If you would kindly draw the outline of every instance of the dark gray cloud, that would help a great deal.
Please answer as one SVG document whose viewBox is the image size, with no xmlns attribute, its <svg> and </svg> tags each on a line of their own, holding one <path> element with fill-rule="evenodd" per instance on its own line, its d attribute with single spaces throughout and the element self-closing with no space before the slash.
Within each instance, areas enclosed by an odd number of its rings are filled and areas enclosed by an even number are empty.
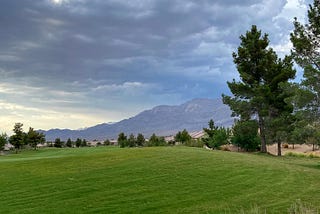
<svg viewBox="0 0 320 214">
<path fill-rule="evenodd" d="M 231 55 L 236 49 L 239 43 L 239 36 L 249 29 L 253 23 L 265 32 L 269 33 L 272 46 L 283 55 L 290 49 L 288 36 L 292 28 L 292 21 L 295 16 L 303 19 L 306 12 L 306 2 L 299 0 L 249 0 L 245 1 L 227 0 L 59 0 L 3 0 L 0 9 L 0 73 L 1 77 L 0 88 L 0 101 L 27 108 L 49 109 L 57 113 L 64 111 L 70 113 L 77 109 L 79 115 L 93 111 L 101 113 L 100 117 L 96 115 L 91 118 L 99 118 L 103 121 L 116 120 L 157 104 L 163 103 L 172 104 L 196 97 L 219 97 L 221 93 L 227 93 L 226 81 L 237 77 Z M 106 112 L 117 112 L 113 118 Z M 14 93 L 21 89 L 23 93 Z"/>
</svg>

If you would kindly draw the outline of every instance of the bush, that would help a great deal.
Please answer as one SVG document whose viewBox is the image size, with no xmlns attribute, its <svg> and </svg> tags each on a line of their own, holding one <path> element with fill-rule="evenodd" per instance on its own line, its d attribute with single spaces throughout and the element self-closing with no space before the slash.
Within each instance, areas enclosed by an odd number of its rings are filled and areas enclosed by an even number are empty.
<svg viewBox="0 0 320 214">
<path fill-rule="evenodd" d="M 312 153 L 308 154 L 298 153 L 291 152 L 287 152 L 286 154 L 285 152 L 285 156 L 289 157 L 293 157 L 306 158 L 320 158 L 320 157 Z"/>
<path fill-rule="evenodd" d="M 193 139 L 185 143 L 186 146 L 193 147 L 197 147 L 202 148 L 204 145 L 203 141 L 199 139 Z"/>
<path fill-rule="evenodd" d="M 237 122 L 233 128 L 233 136 L 231 140 L 232 144 L 233 144 L 247 151 L 254 151 L 258 149 L 260 144 L 260 139 L 258 135 L 258 126 L 257 121 L 251 120 L 247 121 L 241 121 Z"/>
<path fill-rule="evenodd" d="M 203 141 L 205 145 L 211 148 L 216 149 L 220 149 L 221 146 L 229 143 L 230 134 L 230 130 L 223 127 L 220 127 L 220 128 L 214 125 L 214 121 L 212 120 L 210 120 L 208 124 L 209 124 L 209 128 L 205 128 L 203 129 L 206 134 L 206 138 L 203 138 Z"/>
</svg>

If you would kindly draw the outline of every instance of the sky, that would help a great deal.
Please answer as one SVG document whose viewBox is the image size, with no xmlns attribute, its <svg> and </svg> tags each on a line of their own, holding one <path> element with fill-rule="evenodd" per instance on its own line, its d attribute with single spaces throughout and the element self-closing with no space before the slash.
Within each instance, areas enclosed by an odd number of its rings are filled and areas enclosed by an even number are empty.
<svg viewBox="0 0 320 214">
<path fill-rule="evenodd" d="M 239 77 L 231 56 L 240 44 L 239 37 L 255 25 L 264 33 L 268 33 L 271 46 L 281 58 L 290 52 L 291 45 L 289 35 L 293 28 L 293 18 L 297 17 L 302 23 L 306 21 L 306 13 L 311 0 L 135 0 L 2 0 L 0 11 L 0 132 L 11 133 L 15 122 L 22 122 L 26 131 L 30 126 L 36 129 L 64 128 L 79 129 L 102 123 L 119 121 L 133 116 L 142 111 L 158 105 L 176 105 L 195 98 L 221 98 L 222 93 L 229 94 L 226 82 Z"/>
</svg>

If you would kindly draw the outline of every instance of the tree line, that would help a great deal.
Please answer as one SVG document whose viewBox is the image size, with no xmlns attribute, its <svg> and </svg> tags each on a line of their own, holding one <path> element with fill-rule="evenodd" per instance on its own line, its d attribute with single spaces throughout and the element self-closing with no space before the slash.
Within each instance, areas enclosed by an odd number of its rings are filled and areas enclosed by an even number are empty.
<svg viewBox="0 0 320 214">
<path fill-rule="evenodd" d="M 17 153 L 22 148 L 27 145 L 35 149 L 36 149 L 38 144 L 41 144 L 45 143 L 45 135 L 42 133 L 35 131 L 31 126 L 28 131 L 29 132 L 24 132 L 22 126 L 23 128 L 23 123 L 15 123 L 13 130 L 14 134 L 9 137 L 4 133 L 0 135 L 0 151 L 3 150 L 6 144 L 9 143 L 14 146 L 14 147 Z"/>
</svg>

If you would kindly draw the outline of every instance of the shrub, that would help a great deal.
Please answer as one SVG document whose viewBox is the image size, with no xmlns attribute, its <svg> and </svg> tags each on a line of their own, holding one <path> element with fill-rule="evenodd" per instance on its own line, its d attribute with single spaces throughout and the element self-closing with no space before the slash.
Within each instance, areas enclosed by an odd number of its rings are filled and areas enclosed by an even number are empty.
<svg viewBox="0 0 320 214">
<path fill-rule="evenodd" d="M 285 156 L 289 157 L 293 157 L 306 158 L 320 158 L 320 157 L 312 153 L 308 154 L 298 153 L 291 152 L 287 152 L 286 154 L 285 152 Z"/>
<path fill-rule="evenodd" d="M 237 122 L 233 128 L 233 136 L 231 140 L 232 144 L 233 144 L 247 151 L 254 151 L 258 149 L 260 144 L 260 139 L 258 135 L 258 126 L 257 122 L 253 120 L 248 120 L 250 121 L 241 121 Z"/>
<path fill-rule="evenodd" d="M 186 146 L 193 147 L 197 147 L 202 148 L 204 145 L 203 141 L 199 139 L 193 139 L 185 143 Z"/>
</svg>

